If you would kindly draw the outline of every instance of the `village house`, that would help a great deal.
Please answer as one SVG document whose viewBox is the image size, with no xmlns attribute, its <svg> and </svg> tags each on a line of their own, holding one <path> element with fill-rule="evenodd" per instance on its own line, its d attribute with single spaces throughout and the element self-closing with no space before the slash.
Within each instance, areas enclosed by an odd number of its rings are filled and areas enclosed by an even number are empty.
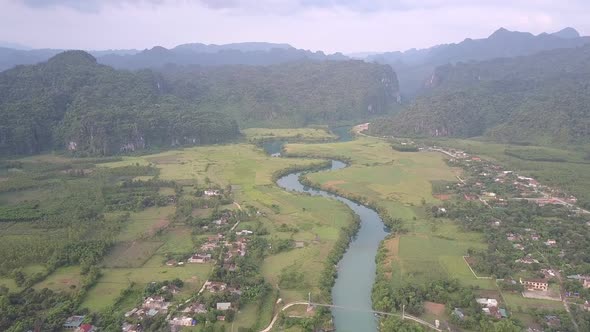
<svg viewBox="0 0 590 332">
<path fill-rule="evenodd" d="M 167 266 L 175 266 L 177 265 L 177 261 L 174 259 L 170 259 L 172 260 L 168 260 L 165 264 Z"/>
<path fill-rule="evenodd" d="M 541 269 L 541 274 L 542 272 L 546 279 L 548 279 L 556 277 L 556 276 L 555 272 L 551 269 Z"/>
<path fill-rule="evenodd" d="M 524 280 L 520 279 L 520 283 L 524 286 L 524 288 L 530 291 L 547 291 L 548 289 L 548 282 L 544 279 L 526 279 Z"/>
<path fill-rule="evenodd" d="M 143 309 L 154 309 L 160 311 L 167 311 L 170 304 L 170 302 L 165 301 L 165 299 L 161 296 L 154 296 L 152 297 L 147 297 L 144 301 L 142 305 Z"/>
<path fill-rule="evenodd" d="M 214 293 L 223 291 L 227 289 L 227 284 L 222 282 L 207 281 L 204 286 L 207 291 Z"/>
<path fill-rule="evenodd" d="M 226 218 L 222 218 L 218 219 L 214 221 L 212 222 L 219 227 L 220 226 L 226 225 L 228 223 Z"/>
<path fill-rule="evenodd" d="M 220 196 L 221 194 L 219 190 L 212 189 L 208 189 L 203 192 L 204 195 L 209 197 Z"/>
<path fill-rule="evenodd" d="M 455 316 L 460 320 L 464 320 L 465 316 L 461 308 L 454 308 L 453 312 L 451 313 Z"/>
<path fill-rule="evenodd" d="M 211 260 L 211 254 L 194 254 L 186 261 L 189 263 L 193 263 L 200 264 L 208 262 Z"/>
<path fill-rule="evenodd" d="M 243 230 L 236 232 L 236 235 L 241 236 L 245 236 L 253 234 L 253 232 L 249 230 Z"/>
<path fill-rule="evenodd" d="M 70 316 L 63 325 L 64 330 L 65 329 L 69 329 L 74 330 L 79 328 L 82 324 L 84 320 L 85 316 Z"/>
<path fill-rule="evenodd" d="M 175 317 L 169 321 L 170 326 L 171 325 L 180 326 L 192 326 L 196 325 L 196 320 L 190 317 L 183 316 L 181 317 Z"/>
<path fill-rule="evenodd" d="M 490 298 L 477 298 L 476 301 L 479 304 L 485 307 L 497 307 L 498 305 L 498 303 L 496 299 Z"/>
<path fill-rule="evenodd" d="M 223 268 L 228 271 L 232 272 L 237 270 L 237 267 L 235 263 L 224 263 Z"/>
<path fill-rule="evenodd" d="M 201 244 L 200 250 L 205 251 L 210 251 L 215 249 L 219 246 L 217 241 L 213 242 L 209 241 L 210 242 L 207 242 L 202 245 Z"/>
<path fill-rule="evenodd" d="M 122 326 L 122 331 L 125 332 L 142 332 L 141 325 L 137 324 L 132 324 L 125 322 Z"/>
<path fill-rule="evenodd" d="M 529 255 L 526 256 L 520 259 L 515 260 L 516 263 L 528 264 L 539 263 L 539 261 L 535 259 L 534 259 Z"/>
<path fill-rule="evenodd" d="M 305 246 L 305 242 L 303 241 L 295 241 L 294 246 L 295 244 L 295 248 L 304 248 Z"/>
<path fill-rule="evenodd" d="M 204 304 L 200 303 L 192 303 L 181 312 L 189 314 L 190 313 L 198 314 L 207 313 L 207 309 Z"/>
<path fill-rule="evenodd" d="M 74 331 L 77 332 L 92 332 L 96 331 L 96 327 L 90 324 L 82 324 Z"/>
<path fill-rule="evenodd" d="M 533 234 L 531 234 L 530 238 L 532 239 L 530 240 L 536 241 L 540 240 L 540 235 L 535 233 Z"/>
<path fill-rule="evenodd" d="M 218 302 L 216 305 L 216 309 L 219 310 L 223 311 L 230 310 L 232 305 L 230 302 Z"/>
<path fill-rule="evenodd" d="M 176 294 L 180 292 L 180 288 L 173 284 L 169 284 L 171 285 L 166 285 L 162 287 L 161 286 L 161 290 L 165 292 L 169 292 L 172 294 Z"/>
<path fill-rule="evenodd" d="M 552 239 L 549 239 L 545 242 L 543 243 L 547 246 L 555 246 L 557 244 L 556 240 Z"/>
</svg>

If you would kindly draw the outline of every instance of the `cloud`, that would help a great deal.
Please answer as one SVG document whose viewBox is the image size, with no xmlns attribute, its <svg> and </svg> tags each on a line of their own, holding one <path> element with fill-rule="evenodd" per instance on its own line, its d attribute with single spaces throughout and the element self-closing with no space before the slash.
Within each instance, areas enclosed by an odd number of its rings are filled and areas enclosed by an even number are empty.
<svg viewBox="0 0 590 332">
<path fill-rule="evenodd" d="M 42 9 L 47 8 L 63 7 L 70 8 L 83 12 L 98 12 L 102 9 L 109 6 L 119 6 L 131 4 L 137 5 L 141 4 L 160 5 L 165 3 L 165 0 L 18 0 L 30 7 Z"/>
<path fill-rule="evenodd" d="M 567 26 L 573 26 L 583 34 L 590 34 L 590 23 L 585 16 L 590 10 L 590 2 L 575 0 L 560 2 L 549 0 L 373 0 L 119 0 L 0 0 L 2 7 L 0 11 L 0 39 L 30 45 L 34 47 L 96 49 L 125 48 L 150 48 L 156 45 L 171 47 L 184 43 L 198 42 L 218 44 L 249 41 L 264 41 L 291 44 L 295 47 L 329 52 L 390 51 L 429 47 L 436 44 L 458 42 L 466 38 L 484 38 L 501 26 L 509 29 L 535 33 L 556 31 Z"/>
</svg>

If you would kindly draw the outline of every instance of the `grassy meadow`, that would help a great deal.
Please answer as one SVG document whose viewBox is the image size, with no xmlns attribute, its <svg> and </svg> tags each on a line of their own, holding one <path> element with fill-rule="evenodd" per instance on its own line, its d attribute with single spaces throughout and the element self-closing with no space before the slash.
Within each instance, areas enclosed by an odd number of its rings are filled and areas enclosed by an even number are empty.
<svg viewBox="0 0 590 332">
<path fill-rule="evenodd" d="M 250 140 L 285 139 L 298 139 L 311 141 L 330 140 L 336 139 L 337 137 L 329 131 L 327 127 L 323 127 L 319 128 L 290 128 L 280 129 L 258 128 L 249 128 L 242 130 L 243 134 Z"/>
</svg>

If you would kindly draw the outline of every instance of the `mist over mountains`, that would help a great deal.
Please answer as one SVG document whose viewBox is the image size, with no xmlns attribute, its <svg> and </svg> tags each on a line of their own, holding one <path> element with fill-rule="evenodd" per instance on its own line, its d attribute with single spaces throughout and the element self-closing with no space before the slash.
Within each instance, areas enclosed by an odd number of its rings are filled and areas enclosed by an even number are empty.
<svg viewBox="0 0 590 332">
<path fill-rule="evenodd" d="M 131 49 L 125 50 L 90 50 L 89 53 L 96 57 L 99 63 L 122 69 L 158 68 L 168 64 L 213 66 L 243 64 L 248 65 L 269 65 L 288 62 L 310 60 L 314 61 L 337 60 L 348 60 L 349 58 L 339 53 L 327 55 L 322 52 L 313 52 L 306 50 L 297 49 L 287 44 L 281 44 L 258 42 L 246 42 L 221 45 L 195 43 L 178 45 L 170 50 L 159 46 L 144 50 Z M 45 61 L 51 57 L 66 50 L 58 49 L 41 49 L 29 50 L 10 48 L 0 46 L 0 71 L 8 69 L 20 64 L 33 64 Z"/>
<path fill-rule="evenodd" d="M 0 129 L 0 148 L 9 153 L 34 153 L 50 148 L 63 147 L 73 142 L 77 149 L 92 154 L 109 154 L 151 145 L 162 146 L 189 143 L 197 144 L 232 138 L 237 134 L 237 126 L 289 127 L 365 120 L 394 113 L 372 126 L 371 131 L 378 135 L 435 136 L 471 137 L 484 135 L 502 141 L 548 144 L 590 141 L 588 101 L 590 78 L 589 37 L 583 37 L 573 28 L 536 35 L 499 28 L 486 39 L 466 39 L 460 43 L 435 46 L 427 49 L 375 54 L 370 52 L 353 55 L 366 60 L 354 60 L 339 53 L 329 55 L 295 48 L 287 44 L 256 42 L 219 45 L 185 44 L 169 49 L 159 46 L 144 50 L 109 50 L 71 53 L 52 49 L 31 50 L 0 48 L 0 69 L 17 67 L 0 73 L 0 116 L 5 120 Z M 103 140 L 87 141 L 88 137 L 97 137 L 87 128 L 94 121 L 98 121 Z M 403 111 L 396 113 L 401 99 L 406 106 Z M 165 128 L 153 127 L 154 122 L 168 123 Z M 182 122 L 193 124 L 185 129 L 178 129 Z M 206 128 L 199 123 L 217 123 Z M 124 124 L 122 128 L 106 118 Z M 138 118 L 149 118 L 151 122 L 142 122 Z M 126 96 L 118 91 L 127 89 Z M 185 133 L 179 137 L 174 131 Z M 196 130 L 199 135 L 188 134 Z"/>
<path fill-rule="evenodd" d="M 488 60 L 496 58 L 511 57 L 529 55 L 546 50 L 562 48 L 571 48 L 581 46 L 590 42 L 590 37 L 583 37 L 574 29 L 568 27 L 554 33 L 544 33 L 536 35 L 526 32 L 511 31 L 501 28 L 492 33 L 489 37 L 481 39 L 466 38 L 463 42 L 439 45 L 424 49 L 413 49 L 403 52 L 389 52 L 369 56 L 366 60 L 391 65 L 399 76 L 401 92 L 406 97 L 411 98 L 423 92 L 423 89 L 437 66 L 451 63 Z"/>
</svg>

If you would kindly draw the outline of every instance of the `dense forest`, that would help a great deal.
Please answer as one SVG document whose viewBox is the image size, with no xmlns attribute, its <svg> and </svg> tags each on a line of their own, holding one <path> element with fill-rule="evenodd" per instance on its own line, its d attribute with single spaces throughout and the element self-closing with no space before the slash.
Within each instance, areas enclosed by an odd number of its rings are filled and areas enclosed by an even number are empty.
<svg viewBox="0 0 590 332">
<path fill-rule="evenodd" d="M 192 67 L 170 66 L 161 71 L 171 93 L 205 110 L 217 110 L 234 116 L 242 126 L 257 126 L 274 127 L 278 126 L 297 127 L 320 123 L 328 123 L 365 118 L 387 113 L 394 108 L 398 94 L 398 84 L 396 76 L 391 67 L 384 65 L 368 64 L 361 61 L 332 61 L 328 62 L 296 62 L 271 66 L 254 66 Z"/>
<path fill-rule="evenodd" d="M 431 87 L 428 94 L 419 98 L 404 111 L 386 120 L 374 124 L 370 129 L 374 134 L 406 136 L 436 136 L 469 137 L 485 135 L 501 142 L 545 144 L 584 143 L 589 141 L 590 103 L 590 46 L 576 48 L 553 50 L 530 56 L 498 59 L 476 63 L 462 63 L 438 67 L 431 80 Z"/>
<path fill-rule="evenodd" d="M 90 54 L 80 51 L 66 51 L 39 65 L 19 66 L 0 74 L 0 154 L 31 154 L 52 149 L 67 149 L 79 155 L 107 155 L 147 148 L 216 143 L 235 138 L 239 135 L 238 125 L 299 126 L 315 122 L 349 120 L 387 113 L 395 105 L 398 88 L 395 73 L 387 66 L 352 61 L 300 62 L 262 67 L 241 66 L 203 67 L 169 66 L 158 71 L 146 69 L 134 72 L 118 70 L 99 64 Z"/>
<path fill-rule="evenodd" d="M 31 66 L 22 66 L 0 73 L 0 152 L 7 154 L 28 154 L 50 149 L 66 148 L 80 154 L 97 154 L 104 155 L 151 146 L 191 143 L 213 143 L 236 137 L 239 132 L 235 121 L 220 113 L 208 112 L 199 112 L 192 106 L 174 97 L 163 94 L 158 87 L 158 74 L 148 71 L 134 73 L 123 71 L 118 71 L 106 66 L 97 64 L 95 58 L 83 51 L 68 51 L 54 57 L 45 63 Z"/>
</svg>

